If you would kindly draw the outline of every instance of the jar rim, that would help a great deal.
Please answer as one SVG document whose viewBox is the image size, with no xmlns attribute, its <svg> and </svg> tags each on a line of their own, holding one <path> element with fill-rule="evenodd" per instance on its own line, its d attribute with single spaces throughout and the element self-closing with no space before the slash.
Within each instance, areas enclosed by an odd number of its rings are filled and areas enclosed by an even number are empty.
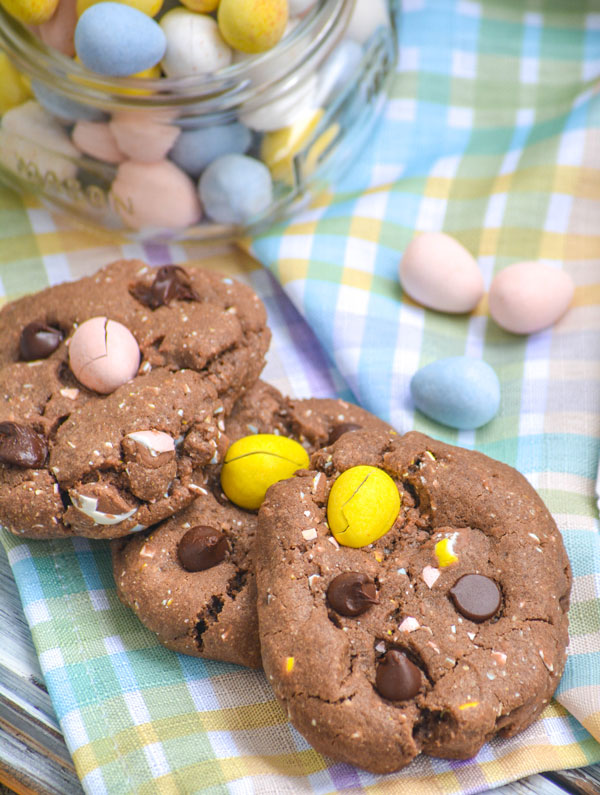
<svg viewBox="0 0 600 795">
<path fill-rule="evenodd" d="M 0 5 L 0 46 L 25 74 L 46 84 L 60 80 L 57 90 L 73 98 L 90 100 L 92 104 L 105 101 L 107 96 L 132 108 L 159 105 L 176 105 L 181 101 L 191 103 L 224 94 L 236 94 L 250 87 L 248 72 L 254 70 L 269 73 L 269 67 L 277 62 L 287 63 L 284 72 L 273 78 L 273 82 L 290 75 L 298 64 L 298 58 L 293 55 L 299 44 L 306 43 L 307 47 L 302 58 L 303 63 L 335 30 L 338 18 L 349 15 L 356 0 L 317 0 L 315 4 L 292 30 L 272 48 L 207 74 L 178 77 L 145 78 L 133 77 L 114 77 L 97 74 L 80 63 L 44 43 Z M 268 85 L 270 80 L 260 86 Z"/>
</svg>

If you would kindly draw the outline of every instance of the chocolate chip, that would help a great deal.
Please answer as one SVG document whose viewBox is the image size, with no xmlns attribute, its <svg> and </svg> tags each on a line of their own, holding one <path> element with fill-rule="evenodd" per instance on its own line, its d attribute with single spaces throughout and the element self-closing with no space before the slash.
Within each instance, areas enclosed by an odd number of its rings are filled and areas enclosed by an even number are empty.
<svg viewBox="0 0 600 795">
<path fill-rule="evenodd" d="M 188 276 L 185 270 L 179 266 L 169 265 L 158 268 L 152 285 L 138 284 L 132 287 L 130 292 L 136 299 L 150 308 L 155 309 L 163 305 L 167 305 L 173 300 L 184 300 L 199 301 L 200 297 L 192 287 Z"/>
<path fill-rule="evenodd" d="M 478 623 L 485 621 L 495 615 L 501 605 L 501 590 L 495 581 L 487 576 L 476 574 L 466 574 L 459 579 L 450 590 L 450 595 L 457 610 L 468 619 Z"/>
<path fill-rule="evenodd" d="M 335 443 L 340 437 L 346 433 L 357 431 L 362 429 L 361 425 L 354 423 L 346 422 L 348 423 L 342 423 L 335 426 L 334 427 L 331 432 L 328 441 L 328 445 Z"/>
<path fill-rule="evenodd" d="M 378 604 L 377 593 L 374 582 L 365 574 L 356 572 L 346 572 L 339 575 L 332 580 L 327 589 L 327 598 L 332 608 L 341 615 L 348 616 L 358 616 L 367 611 L 371 605 Z"/>
<path fill-rule="evenodd" d="M 382 697 L 392 701 L 405 701 L 415 696 L 420 690 L 422 679 L 421 671 L 403 652 L 394 649 L 388 651 L 378 665 L 376 673 L 376 689 Z"/>
<path fill-rule="evenodd" d="M 11 421 L 0 422 L 0 461 L 7 464 L 24 468 L 34 468 L 41 467 L 45 462 L 48 450 L 46 439 L 31 428 Z"/>
<path fill-rule="evenodd" d="M 19 343 L 20 354 L 23 361 L 32 361 L 47 358 L 57 349 L 63 338 L 62 332 L 58 329 L 40 322 L 32 322 L 25 326 L 22 330 Z"/>
<path fill-rule="evenodd" d="M 221 531 L 207 526 L 196 526 L 188 530 L 181 539 L 178 546 L 178 558 L 183 568 L 191 572 L 203 571 L 216 565 L 223 561 L 228 550 L 227 538 Z"/>
</svg>

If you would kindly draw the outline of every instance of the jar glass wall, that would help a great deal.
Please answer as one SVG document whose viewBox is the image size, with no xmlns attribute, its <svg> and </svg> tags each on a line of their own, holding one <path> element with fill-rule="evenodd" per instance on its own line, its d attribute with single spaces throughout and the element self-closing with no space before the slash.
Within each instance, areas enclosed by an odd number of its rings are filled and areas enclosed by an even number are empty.
<svg viewBox="0 0 600 795">
<path fill-rule="evenodd" d="M 254 234 L 285 217 L 327 185 L 359 155 L 384 104 L 385 87 L 396 62 L 398 2 L 392 0 L 319 0 L 271 50 L 239 60 L 207 76 L 140 78 L 103 77 L 46 45 L 0 7 L 0 46 L 16 69 L 9 67 L 2 80 L 12 91 L 0 92 L 0 177 L 15 189 L 37 192 L 48 205 L 107 229 L 115 229 L 139 241 L 216 240 Z"/>
</svg>

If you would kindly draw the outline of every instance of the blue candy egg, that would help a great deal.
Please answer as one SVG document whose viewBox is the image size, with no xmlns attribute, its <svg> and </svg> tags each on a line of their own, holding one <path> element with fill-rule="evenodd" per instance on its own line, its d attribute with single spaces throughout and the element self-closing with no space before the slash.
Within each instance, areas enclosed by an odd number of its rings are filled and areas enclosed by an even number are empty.
<svg viewBox="0 0 600 795">
<path fill-rule="evenodd" d="M 156 65 L 163 58 L 166 47 L 166 37 L 158 23 L 140 11 L 124 4 L 113 2 L 99 2 L 86 9 L 78 21 L 75 32 L 75 46 L 77 54 L 84 65 L 99 74 L 118 77 L 132 75 Z"/>
<path fill-rule="evenodd" d="M 272 179 L 268 168 L 261 162 L 253 158 L 239 154 L 229 154 L 215 160 L 207 167 L 199 181 L 199 195 L 207 216 L 220 223 L 243 224 L 267 209 L 272 200 Z"/>
<path fill-rule="evenodd" d="M 60 121 L 66 124 L 70 124 L 79 121 L 99 121 L 106 118 L 106 114 L 97 108 L 86 105 L 60 93 L 37 80 L 31 80 L 31 86 L 34 94 L 40 105 Z"/>
<path fill-rule="evenodd" d="M 181 168 L 193 177 L 197 178 L 208 165 L 219 157 L 228 154 L 243 154 L 249 149 L 252 139 L 252 135 L 249 129 L 242 124 L 237 122 L 232 124 L 201 128 L 182 132 L 170 153 L 170 158 Z"/>
<path fill-rule="evenodd" d="M 464 430 L 474 429 L 486 424 L 497 414 L 500 403 L 500 385 L 498 377 L 490 365 L 480 360 L 464 356 L 455 356 L 437 360 L 417 371 L 411 380 L 410 389 L 415 405 L 422 413 L 439 422 L 451 427 Z"/>
</svg>

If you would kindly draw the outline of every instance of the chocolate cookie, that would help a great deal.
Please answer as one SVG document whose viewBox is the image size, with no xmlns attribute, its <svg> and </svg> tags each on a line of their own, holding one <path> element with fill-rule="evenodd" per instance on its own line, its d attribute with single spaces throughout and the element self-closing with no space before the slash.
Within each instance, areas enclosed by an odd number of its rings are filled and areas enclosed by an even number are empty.
<svg viewBox="0 0 600 795">
<path fill-rule="evenodd" d="M 119 596 L 157 636 L 164 645 L 178 652 L 256 667 L 261 665 L 256 609 L 256 590 L 253 555 L 257 514 L 235 506 L 223 494 L 219 483 L 220 464 L 205 469 L 200 492 L 195 502 L 180 513 L 155 527 L 148 533 L 112 541 L 113 570 Z M 225 434 L 231 443 L 249 434 L 274 433 L 299 439 L 311 451 L 330 439 L 359 426 L 379 430 L 390 427 L 360 407 L 336 399 L 289 400 L 269 384 L 258 381 L 238 402 L 225 422 Z"/>
<path fill-rule="evenodd" d="M 0 312 L 0 384 L 4 398 L 0 411 L 0 522 L 13 533 L 40 538 L 75 535 L 115 537 L 147 527 L 183 508 L 197 496 L 197 475 L 211 460 L 216 462 L 226 446 L 222 420 L 237 399 L 259 377 L 270 338 L 263 305 L 249 288 L 214 272 L 168 266 L 153 270 L 139 260 L 119 261 L 80 281 L 55 286 L 7 305 Z"/>
<path fill-rule="evenodd" d="M 559 530 L 537 494 L 517 471 L 482 454 L 447 445 L 415 432 L 400 436 L 358 430 L 312 456 L 313 470 L 272 486 L 260 510 L 255 549 L 259 623 L 264 670 L 294 725 L 317 750 L 377 773 L 395 772 L 421 752 L 446 758 L 469 759 L 494 735 L 511 736 L 533 722 L 551 698 L 564 668 L 571 572 Z"/>
</svg>

